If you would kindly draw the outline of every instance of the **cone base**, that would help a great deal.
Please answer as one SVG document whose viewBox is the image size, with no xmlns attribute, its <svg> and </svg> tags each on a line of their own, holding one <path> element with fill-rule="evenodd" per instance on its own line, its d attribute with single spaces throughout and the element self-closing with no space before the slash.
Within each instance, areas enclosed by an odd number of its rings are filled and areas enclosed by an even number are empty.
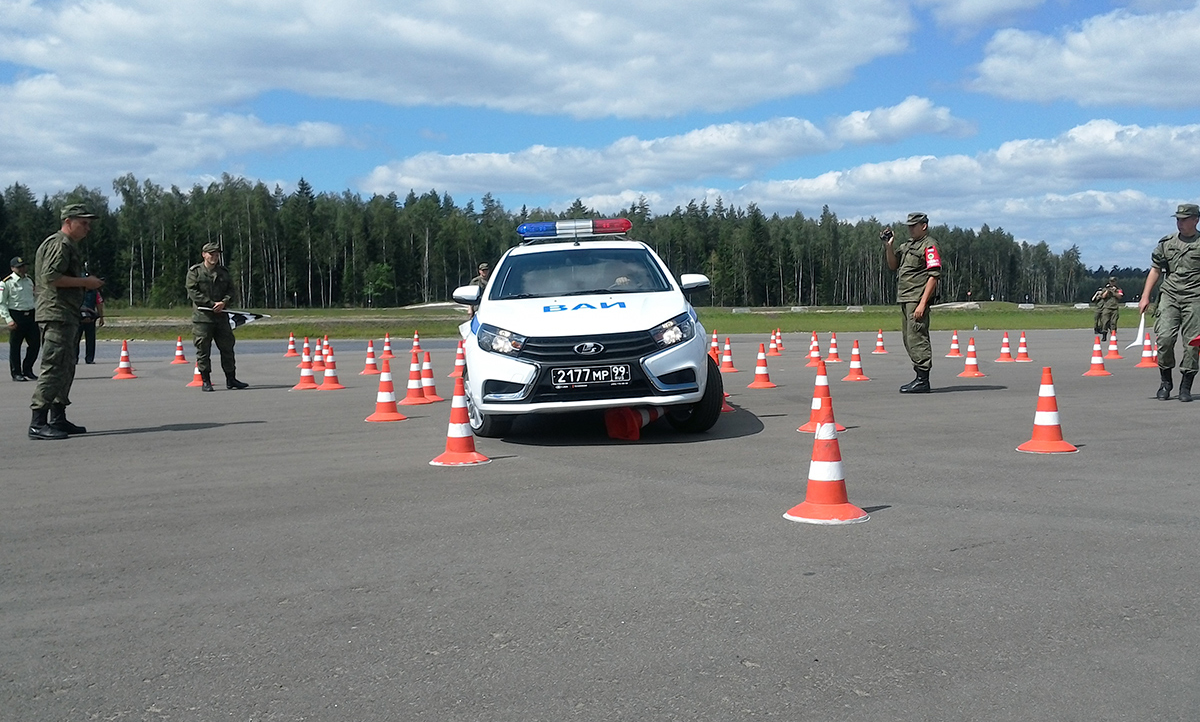
<svg viewBox="0 0 1200 722">
<path fill-rule="evenodd" d="M 1109 354 L 1104 356 L 1102 360 L 1123 360 L 1125 357 L 1118 355 L 1113 355 Z"/>
<path fill-rule="evenodd" d="M 782 354 L 777 351 L 771 352 L 773 351 L 768 351 L 764 354 L 767 356 L 781 356 L 784 354 Z"/>
<path fill-rule="evenodd" d="M 480 465 L 490 463 L 491 459 L 477 452 L 445 452 L 429 462 L 430 465 L 437 466 L 461 466 Z"/>
<path fill-rule="evenodd" d="M 447 378 L 452 379 L 462 378 L 462 373 L 461 369 L 457 369 L 450 374 L 449 374 Z"/>
<path fill-rule="evenodd" d="M 864 511 L 851 503 L 831 504 L 815 504 L 805 501 L 786 512 L 783 517 L 791 521 L 822 525 L 836 525 L 858 523 L 869 521 L 869 515 Z"/>
<path fill-rule="evenodd" d="M 1067 442 L 1060 440 L 1035 440 L 1031 440 L 1017 447 L 1017 451 L 1025 453 L 1059 454 L 1074 453 L 1078 453 L 1078 448 Z"/>
<path fill-rule="evenodd" d="M 797 432 L 804 433 L 815 433 L 818 423 L 810 421 L 797 429 Z M 846 427 L 834 421 L 835 431 L 842 432 L 846 431 Z"/>
<path fill-rule="evenodd" d="M 123 373 L 118 372 L 111 380 L 121 380 L 134 379 L 139 378 L 135 375 L 127 372 Z"/>
<path fill-rule="evenodd" d="M 973 372 L 965 371 L 957 375 L 957 377 L 966 378 L 982 378 L 987 376 L 981 372 L 975 371 Z"/>
<path fill-rule="evenodd" d="M 384 410 L 386 411 L 377 411 L 365 419 L 366 422 L 389 422 L 402 421 L 409 418 L 398 412 Z"/>
<path fill-rule="evenodd" d="M 732 366 L 728 367 L 722 367 L 718 369 L 722 373 L 736 373 L 740 371 Z"/>
<path fill-rule="evenodd" d="M 965 356 L 961 353 L 949 353 L 945 355 L 945 358 L 962 358 Z"/>
<path fill-rule="evenodd" d="M 858 375 L 849 375 L 841 379 L 844 382 L 865 381 L 869 381 L 870 378 L 860 374 Z"/>
<path fill-rule="evenodd" d="M 411 398 L 407 397 L 404 399 L 397 402 L 397 405 L 423 405 L 433 403 L 432 401 L 423 397 L 417 398 Z"/>
<path fill-rule="evenodd" d="M 365 369 L 358 375 L 379 375 L 382 373 L 376 368 L 374 369 Z"/>
<path fill-rule="evenodd" d="M 881 351 L 876 350 L 871 352 L 874 355 L 881 355 L 888 354 L 889 352 L 885 350 Z"/>
<path fill-rule="evenodd" d="M 777 385 L 769 381 L 754 381 L 746 387 L 752 389 L 758 389 L 777 388 Z"/>
<path fill-rule="evenodd" d="M 289 389 L 292 390 L 315 390 L 319 388 L 318 385 L 312 382 L 306 383 L 301 382 Z"/>
<path fill-rule="evenodd" d="M 184 387 L 200 387 L 203 385 L 202 381 L 193 381 L 189 383 Z"/>
<path fill-rule="evenodd" d="M 1034 361 L 1030 358 L 1021 358 L 1019 357 L 1015 359 L 1015 362 L 1020 363 L 1031 363 Z"/>
<path fill-rule="evenodd" d="M 171 365 L 186 365 L 191 363 L 184 358 L 179 358 L 171 362 Z"/>
<path fill-rule="evenodd" d="M 826 358 L 825 361 L 826 364 L 833 363 L 841 363 L 845 361 L 839 358 Z"/>
<path fill-rule="evenodd" d="M 733 412 L 736 411 L 736 408 L 730 405 L 727 400 L 723 399 L 723 405 L 721 411 L 723 413 Z"/>
<path fill-rule="evenodd" d="M 1134 368 L 1157 368 L 1158 366 L 1156 361 L 1151 358 L 1148 362 L 1144 361 L 1134 366 Z"/>
<path fill-rule="evenodd" d="M 327 382 L 315 387 L 319 390 L 339 390 L 347 388 L 339 383 L 327 383 Z"/>
<path fill-rule="evenodd" d="M 1112 373 L 1104 369 L 1097 370 L 1090 370 L 1081 375 L 1085 377 L 1090 376 L 1111 376 Z"/>
<path fill-rule="evenodd" d="M 298 357 L 301 355 L 293 350 L 286 353 L 285 353 L 284 357 L 287 358 L 294 357 Z"/>
<path fill-rule="evenodd" d="M 1008 363 L 1015 362 L 1015 359 L 1011 357 L 1000 357 L 995 360 L 994 363 Z"/>
<path fill-rule="evenodd" d="M 427 394 L 424 398 L 428 401 L 432 403 L 433 402 L 441 402 L 447 400 L 435 394 Z"/>
</svg>

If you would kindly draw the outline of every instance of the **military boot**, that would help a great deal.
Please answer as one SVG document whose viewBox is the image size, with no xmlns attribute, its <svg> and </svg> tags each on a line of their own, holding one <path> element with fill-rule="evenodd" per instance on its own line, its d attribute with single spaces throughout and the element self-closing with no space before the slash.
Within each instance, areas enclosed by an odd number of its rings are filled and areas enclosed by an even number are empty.
<svg viewBox="0 0 1200 722">
<path fill-rule="evenodd" d="M 74 424 L 65 418 L 65 405 L 59 404 L 51 404 L 48 415 L 48 424 L 50 427 L 71 435 L 87 434 L 87 428 Z"/>
<path fill-rule="evenodd" d="M 29 427 L 28 434 L 31 439 L 46 439 L 48 440 L 69 438 L 66 432 L 54 428 L 50 426 L 47 420 L 48 409 L 42 409 L 33 409 L 31 422 Z"/>
<path fill-rule="evenodd" d="M 236 390 L 244 389 L 249 387 L 249 384 L 240 381 L 233 375 L 226 375 L 227 385 L 227 389 Z"/>
<path fill-rule="evenodd" d="M 201 386 L 203 392 L 213 392 L 214 390 L 212 385 L 210 376 L 210 372 L 201 372 L 202 384 L 202 388 Z"/>
<path fill-rule="evenodd" d="M 1173 388 L 1172 373 L 1172 369 L 1166 368 L 1160 368 L 1161 384 L 1156 394 L 1156 398 L 1160 400 L 1166 400 L 1170 398 L 1170 393 Z"/>
<path fill-rule="evenodd" d="M 901 393 L 929 393 L 931 389 L 929 381 L 929 377 L 930 371 L 914 367 L 916 374 L 916 378 L 911 382 L 899 388 Z"/>
<path fill-rule="evenodd" d="M 1193 399 L 1191 391 L 1192 382 L 1196 374 L 1196 371 L 1188 372 L 1184 371 L 1181 375 L 1181 381 L 1178 396 L 1179 401 L 1184 402 L 1191 402 Z"/>
</svg>

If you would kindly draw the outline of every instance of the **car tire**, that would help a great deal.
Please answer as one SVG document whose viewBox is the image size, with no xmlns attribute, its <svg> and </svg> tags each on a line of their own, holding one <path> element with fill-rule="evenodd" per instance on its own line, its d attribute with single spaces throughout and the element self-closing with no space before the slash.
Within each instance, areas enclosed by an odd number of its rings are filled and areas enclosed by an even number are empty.
<svg viewBox="0 0 1200 722">
<path fill-rule="evenodd" d="M 514 417 L 509 415 L 484 414 L 476 408 L 469 393 L 465 395 L 470 427 L 474 435 L 483 438 L 498 438 L 507 435 L 511 429 Z"/>
<path fill-rule="evenodd" d="M 718 367 L 711 357 L 707 357 L 707 379 L 705 392 L 700 401 L 687 406 L 673 407 L 666 412 L 667 421 L 677 430 L 686 433 L 703 433 L 712 428 L 720 416 L 724 400 L 723 381 Z"/>
</svg>

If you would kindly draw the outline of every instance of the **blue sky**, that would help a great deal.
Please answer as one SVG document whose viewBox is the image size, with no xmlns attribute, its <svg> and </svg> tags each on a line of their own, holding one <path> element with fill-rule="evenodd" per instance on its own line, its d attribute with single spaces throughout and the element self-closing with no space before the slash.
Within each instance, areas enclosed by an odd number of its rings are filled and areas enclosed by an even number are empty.
<svg viewBox="0 0 1200 722">
<path fill-rule="evenodd" d="M 896 220 L 915 209 L 929 213 L 934 224 L 1003 227 L 1021 241 L 1047 241 L 1057 252 L 1077 243 L 1088 266 L 1146 266 L 1155 241 L 1172 230 L 1175 204 L 1200 201 L 1200 52 L 1200 1 L 1138 0 L 1127 4 L 1057 0 L 694 0 L 689 4 L 636 0 L 510 0 L 500 4 L 459 0 L 318 0 L 66 1 L 0 0 L 0 185 L 22 182 L 41 195 L 83 184 L 111 192 L 111 180 L 126 173 L 185 188 L 230 173 L 292 189 L 302 175 L 320 192 L 448 192 L 460 206 L 489 192 L 510 209 L 531 206 L 561 210 L 577 198 L 606 213 L 644 197 L 657 215 L 700 198 L 776 213 L 817 215 L 826 204 L 842 218 Z"/>
</svg>

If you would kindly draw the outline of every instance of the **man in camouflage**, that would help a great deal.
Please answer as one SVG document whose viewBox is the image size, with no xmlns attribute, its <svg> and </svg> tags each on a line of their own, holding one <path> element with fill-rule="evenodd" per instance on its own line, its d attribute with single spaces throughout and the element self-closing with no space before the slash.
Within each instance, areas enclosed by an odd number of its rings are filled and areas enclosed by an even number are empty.
<svg viewBox="0 0 1200 722">
<path fill-rule="evenodd" d="M 1097 309 L 1095 315 L 1094 329 L 1096 334 L 1106 337 L 1117 330 L 1117 325 L 1119 317 L 1119 310 L 1123 301 L 1123 291 L 1117 286 L 1115 277 L 1109 277 L 1107 283 L 1095 292 L 1091 301 L 1097 303 Z"/>
<path fill-rule="evenodd" d="M 74 378 L 77 359 L 77 335 L 81 317 L 81 304 L 86 291 L 101 288 L 104 282 L 96 277 L 84 275 L 82 257 L 77 245 L 89 234 L 92 221 L 98 217 L 82 204 L 73 204 L 65 206 L 60 214 L 62 225 L 59 231 L 44 240 L 37 250 L 35 260 L 35 285 L 38 289 L 36 315 L 42 338 L 42 357 L 41 372 L 31 401 L 32 417 L 28 433 L 32 439 L 64 439 L 69 435 L 86 433 L 86 428 L 72 423 L 66 419 L 65 408 L 70 402 L 69 395 Z"/>
<path fill-rule="evenodd" d="M 888 226 L 880 235 L 884 244 L 886 261 L 890 270 L 897 272 L 897 301 L 902 313 L 902 327 L 904 344 L 916 373 L 916 379 L 900 388 L 900 393 L 929 393 L 931 389 L 929 379 L 932 363 L 932 349 L 929 332 L 929 309 L 935 295 L 940 276 L 941 262 L 935 240 L 928 235 L 928 216 L 922 212 L 909 213 L 905 222 L 910 240 L 895 246 L 893 230 Z"/>
<path fill-rule="evenodd" d="M 1198 360 L 1199 348 L 1187 345 L 1186 341 L 1200 334 L 1200 245 L 1197 228 L 1200 217 L 1200 207 L 1196 204 L 1187 203 L 1178 205 L 1176 214 L 1177 233 L 1162 237 L 1151 254 L 1151 268 L 1147 276 L 1139 305 L 1140 312 L 1146 312 L 1155 283 L 1162 279 L 1156 311 L 1155 331 L 1158 343 L 1158 360 L 1161 382 L 1155 398 L 1168 400 L 1173 387 L 1172 370 L 1176 364 L 1174 347 L 1181 334 L 1183 338 L 1183 357 L 1180 363 L 1181 377 L 1178 397 L 1180 401 L 1192 402 L 1192 383 L 1200 364 Z"/>
<path fill-rule="evenodd" d="M 211 380 L 211 348 L 214 340 L 221 355 L 221 363 L 228 389 L 244 389 L 249 385 L 236 379 L 236 365 L 234 351 L 235 339 L 226 311 L 232 299 L 234 288 L 231 274 L 221 263 L 221 246 L 214 242 L 208 242 L 202 248 L 203 261 L 189 268 L 185 283 L 188 296 L 194 307 L 192 321 L 197 368 L 202 378 L 202 392 L 214 392 Z"/>
</svg>

